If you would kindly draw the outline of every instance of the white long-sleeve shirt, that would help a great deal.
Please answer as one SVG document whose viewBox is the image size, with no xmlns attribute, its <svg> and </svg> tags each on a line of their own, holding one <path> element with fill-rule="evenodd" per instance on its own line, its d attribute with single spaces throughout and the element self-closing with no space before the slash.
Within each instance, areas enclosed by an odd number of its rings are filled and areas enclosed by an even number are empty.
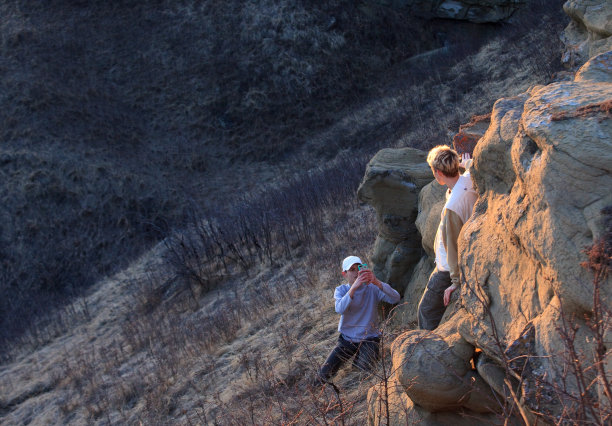
<svg viewBox="0 0 612 426">
<path fill-rule="evenodd" d="M 344 284 L 337 287 L 334 294 L 336 312 L 341 314 L 338 330 L 343 335 L 345 339 L 355 342 L 380 335 L 378 313 L 377 307 L 380 301 L 395 304 L 400 301 L 400 297 L 399 293 L 386 283 L 382 283 L 382 290 L 373 284 L 363 285 L 355 291 L 352 300 L 348 293 L 352 285 Z"/>
<path fill-rule="evenodd" d="M 467 171 L 459 177 L 452 190 L 447 190 L 446 197 L 446 202 L 441 214 L 441 220 L 435 238 L 434 246 L 436 266 L 437 270 L 450 272 L 451 280 L 453 284 L 459 284 L 458 249 L 458 237 L 462 227 L 470 217 L 472 213 L 474 205 L 478 198 L 478 193 L 474 190 L 469 171 Z"/>
</svg>

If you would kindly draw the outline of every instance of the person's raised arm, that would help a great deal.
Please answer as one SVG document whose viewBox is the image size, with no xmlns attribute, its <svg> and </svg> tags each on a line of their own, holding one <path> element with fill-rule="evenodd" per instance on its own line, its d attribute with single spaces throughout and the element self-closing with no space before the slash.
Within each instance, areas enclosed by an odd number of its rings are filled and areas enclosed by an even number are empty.
<svg viewBox="0 0 612 426">
<path fill-rule="evenodd" d="M 342 315 L 349 305 L 352 299 L 349 294 L 349 289 L 348 285 L 343 285 L 336 288 L 334 295 L 335 301 L 335 311 Z"/>
<path fill-rule="evenodd" d="M 351 286 L 348 293 L 352 300 L 352 297 L 353 299 L 355 293 L 358 289 L 364 285 L 368 285 L 370 281 L 369 274 L 368 276 L 367 272 L 370 271 L 365 269 L 360 271 L 357 277 L 354 282 Z"/>
<path fill-rule="evenodd" d="M 358 276 L 350 287 L 346 286 L 341 286 L 336 289 L 334 296 L 336 301 L 335 306 L 336 312 L 342 314 L 350 304 L 353 298 L 356 291 L 363 285 L 367 285 L 368 279 L 363 270 Z"/>
<path fill-rule="evenodd" d="M 461 156 L 461 160 L 459 166 L 465 170 L 468 170 L 471 166 L 473 161 L 469 153 L 462 153 Z"/>
</svg>

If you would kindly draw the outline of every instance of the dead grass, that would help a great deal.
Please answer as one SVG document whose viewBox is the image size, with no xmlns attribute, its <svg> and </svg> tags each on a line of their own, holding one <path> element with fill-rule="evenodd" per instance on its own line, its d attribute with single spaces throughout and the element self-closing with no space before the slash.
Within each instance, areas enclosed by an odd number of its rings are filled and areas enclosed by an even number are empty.
<svg viewBox="0 0 612 426">
<path fill-rule="evenodd" d="M 375 215 L 368 209 L 329 210 L 326 234 L 334 237 L 317 241 L 303 258 L 274 268 L 256 266 L 248 274 L 238 271 L 226 279 L 223 289 L 207 293 L 194 304 L 193 295 L 167 285 L 168 275 L 147 274 L 144 266 L 116 278 L 123 283 L 111 294 L 109 288 L 120 284 L 109 280 L 99 292 L 111 296 L 107 308 L 91 312 L 92 319 L 65 338 L 48 344 L 48 351 L 38 353 L 38 369 L 45 367 L 55 379 L 46 383 L 46 392 L 55 398 L 47 414 L 37 413 L 34 418 L 73 423 L 135 423 L 158 424 L 170 421 L 181 424 L 200 423 L 242 424 L 252 421 L 259 424 L 345 422 L 349 424 L 362 424 L 366 417 L 365 398 L 369 386 L 377 380 L 348 369 L 342 370 L 336 382 L 340 395 L 331 388 L 311 388 L 310 379 L 333 345 L 338 319 L 332 308 L 333 288 L 340 283 L 337 261 L 348 252 L 354 252 L 372 245 L 375 235 Z M 19 374 L 32 373 L 31 355 L 24 355 L 3 376 L 0 388 L 5 419 L 10 422 L 23 416 L 23 400 L 28 400 L 32 394 L 14 393 L 31 380 Z M 141 296 L 157 288 L 164 289 L 155 305 Z M 98 337 L 94 339 L 90 327 L 93 322 Z"/>
<path fill-rule="evenodd" d="M 198 422 L 241 424 L 252 416 L 260 423 L 277 423 L 292 419 L 331 418 L 340 414 L 336 408 L 327 406 L 333 397 L 326 392 L 307 387 L 307 380 L 322 361 L 333 342 L 332 335 L 337 323 L 337 316 L 330 307 L 334 288 L 340 277 L 328 273 L 328 266 L 316 259 L 336 257 L 338 248 L 373 242 L 374 222 L 372 213 L 350 213 L 345 223 L 340 226 L 338 238 L 326 241 L 313 250 L 313 256 L 274 270 L 263 269 L 248 276 L 238 272 L 221 291 L 208 293 L 195 307 L 190 295 L 175 296 L 167 292 L 155 308 L 138 306 L 139 293 L 137 289 L 121 303 L 134 307 L 106 326 L 107 338 L 84 345 L 69 343 L 61 355 L 62 363 L 53 367 L 61 381 L 49 390 L 64 396 L 58 409 L 64 418 L 82 419 L 89 422 L 128 422 L 163 423 L 171 419 L 179 423 Z M 367 385 L 356 386 L 357 375 L 346 371 L 338 383 L 347 395 L 341 395 L 347 405 L 355 404 L 351 416 L 357 419 L 364 415 L 363 406 Z M 130 285 L 163 286 L 163 282 L 146 282 L 152 278 L 145 275 L 131 281 Z"/>
</svg>

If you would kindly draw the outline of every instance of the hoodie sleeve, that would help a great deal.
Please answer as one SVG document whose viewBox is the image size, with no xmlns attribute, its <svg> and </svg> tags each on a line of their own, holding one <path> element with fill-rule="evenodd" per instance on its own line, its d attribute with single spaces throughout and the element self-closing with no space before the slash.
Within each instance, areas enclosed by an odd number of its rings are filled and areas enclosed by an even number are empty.
<svg viewBox="0 0 612 426">
<path fill-rule="evenodd" d="M 379 292 L 379 300 L 392 304 L 397 304 L 400 300 L 401 297 L 399 293 L 388 284 L 383 282 L 381 282 L 383 288 Z"/>
<path fill-rule="evenodd" d="M 458 263 L 458 240 L 459 234 L 463 225 L 463 222 L 457 213 L 449 209 L 445 209 L 445 214 L 443 219 L 444 223 L 444 233 L 443 240 L 447 255 L 447 262 L 449 267 L 451 280 L 452 284 L 458 286 L 460 282 L 460 275 Z"/>
<path fill-rule="evenodd" d="M 335 309 L 338 314 L 343 314 L 350 304 L 351 300 L 352 300 L 349 294 L 350 285 L 341 285 L 336 288 L 334 293 L 335 303 Z"/>
</svg>

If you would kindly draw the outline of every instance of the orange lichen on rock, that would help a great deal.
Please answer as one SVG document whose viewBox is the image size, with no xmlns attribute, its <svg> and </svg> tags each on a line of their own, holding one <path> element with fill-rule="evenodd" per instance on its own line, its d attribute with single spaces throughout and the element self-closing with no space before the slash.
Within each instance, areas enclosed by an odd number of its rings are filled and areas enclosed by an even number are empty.
<svg viewBox="0 0 612 426">
<path fill-rule="evenodd" d="M 489 114 L 477 115 L 472 116 L 469 122 L 460 126 L 459 131 L 453 138 L 453 146 L 456 151 L 460 153 L 469 153 L 471 156 L 476 145 L 485 132 L 489 125 L 491 117 L 490 112 Z"/>
</svg>

